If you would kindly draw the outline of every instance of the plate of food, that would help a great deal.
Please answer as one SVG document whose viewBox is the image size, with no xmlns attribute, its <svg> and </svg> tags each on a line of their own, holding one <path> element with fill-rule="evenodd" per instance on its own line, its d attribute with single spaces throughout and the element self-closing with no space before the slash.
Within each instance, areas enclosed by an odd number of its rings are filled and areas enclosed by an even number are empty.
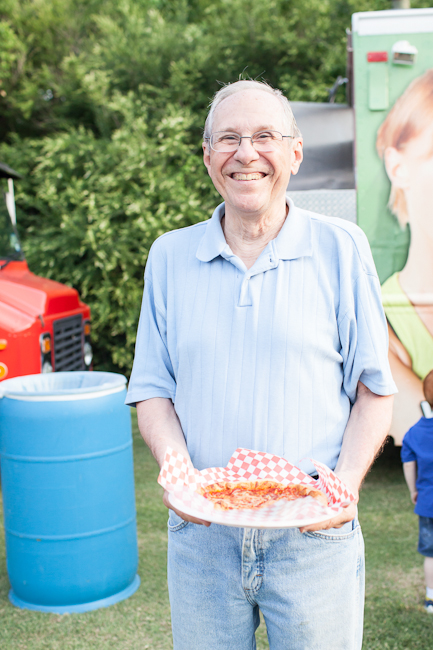
<svg viewBox="0 0 433 650">
<path fill-rule="evenodd" d="M 268 480 L 257 480 L 253 481 L 223 481 L 198 487 L 196 494 L 208 501 L 204 504 L 200 498 L 179 492 L 169 492 L 169 501 L 174 508 L 189 515 L 216 523 L 232 526 L 267 528 L 280 528 L 293 527 L 316 523 L 329 519 L 327 497 L 320 490 L 308 485 L 290 483 L 286 484 Z M 317 509 L 318 504 L 323 507 L 321 513 Z M 303 498 L 308 501 L 302 503 Z"/>
<path fill-rule="evenodd" d="M 194 517 L 222 525 L 261 528 L 280 528 L 299 527 L 324 521 L 333 517 L 346 505 L 356 499 L 331 470 L 317 461 L 313 461 L 320 478 L 314 479 L 281 457 L 251 450 L 236 449 L 226 468 L 209 468 L 198 472 L 179 452 L 167 449 L 166 456 L 157 481 L 169 492 L 169 503 L 177 510 Z"/>
</svg>

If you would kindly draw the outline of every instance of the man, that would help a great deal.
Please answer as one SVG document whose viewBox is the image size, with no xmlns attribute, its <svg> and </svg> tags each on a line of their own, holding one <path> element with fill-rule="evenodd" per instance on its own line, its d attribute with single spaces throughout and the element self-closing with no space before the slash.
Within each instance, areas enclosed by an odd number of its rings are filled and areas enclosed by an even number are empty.
<svg viewBox="0 0 433 650">
<path fill-rule="evenodd" d="M 140 431 L 161 466 L 168 445 L 190 458 L 195 467 L 225 466 L 237 446 L 277 454 L 315 474 L 305 458 L 314 458 L 332 467 L 355 496 L 387 433 L 390 423 L 394 387 L 387 360 L 387 337 L 376 273 L 365 235 L 354 225 L 297 209 L 285 193 L 291 174 L 296 174 L 302 160 L 302 140 L 286 98 L 280 92 L 256 81 L 239 81 L 217 92 L 206 122 L 203 147 L 205 165 L 215 187 L 224 199 L 209 221 L 161 236 L 153 246 L 146 266 L 144 295 L 134 362 L 127 402 L 137 406 Z M 363 613 L 363 544 L 354 504 L 332 520 L 300 529 L 272 530 L 240 529 L 206 523 L 171 508 L 169 520 L 168 577 L 175 650 L 253 650 L 260 609 L 266 621 L 271 650 L 349 650 L 361 648 Z"/>
</svg>

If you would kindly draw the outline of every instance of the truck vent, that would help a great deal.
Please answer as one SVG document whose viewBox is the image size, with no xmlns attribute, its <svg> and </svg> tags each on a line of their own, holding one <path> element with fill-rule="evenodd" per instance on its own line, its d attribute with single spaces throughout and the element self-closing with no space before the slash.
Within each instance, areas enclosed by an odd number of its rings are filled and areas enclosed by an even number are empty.
<svg viewBox="0 0 433 650">
<path fill-rule="evenodd" d="M 54 367 L 55 371 L 65 371 L 84 370 L 83 351 L 83 333 L 82 316 L 78 315 L 58 320 L 53 322 L 54 344 Z"/>
</svg>

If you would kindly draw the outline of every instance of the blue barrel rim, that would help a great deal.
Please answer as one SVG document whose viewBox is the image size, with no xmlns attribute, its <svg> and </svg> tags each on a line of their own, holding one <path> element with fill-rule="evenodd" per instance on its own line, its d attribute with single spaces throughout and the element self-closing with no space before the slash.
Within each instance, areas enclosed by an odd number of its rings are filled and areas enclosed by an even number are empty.
<svg viewBox="0 0 433 650">
<path fill-rule="evenodd" d="M 73 605 L 55 606 L 39 605 L 25 601 L 16 596 L 11 588 L 8 595 L 11 604 L 21 609 L 25 609 L 33 611 L 38 611 L 48 613 L 64 614 L 83 613 L 94 610 L 111 606 L 128 598 L 137 591 L 141 583 L 139 575 L 136 574 L 131 584 L 127 587 L 114 595 L 98 600 L 80 604 Z"/>
<path fill-rule="evenodd" d="M 107 395 L 124 390 L 127 380 L 125 376 L 119 373 L 115 373 L 99 371 L 68 371 L 64 372 L 26 375 L 5 380 L 0 383 L 0 399 L 5 397 L 13 399 L 29 401 L 56 401 L 64 399 L 87 399 Z"/>
</svg>

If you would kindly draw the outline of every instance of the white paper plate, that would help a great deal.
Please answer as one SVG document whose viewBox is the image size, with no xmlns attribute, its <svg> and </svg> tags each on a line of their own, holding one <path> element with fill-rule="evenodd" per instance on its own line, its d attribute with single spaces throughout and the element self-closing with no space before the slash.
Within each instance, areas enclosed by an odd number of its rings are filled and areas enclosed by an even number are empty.
<svg viewBox="0 0 433 650">
<path fill-rule="evenodd" d="M 335 516 L 335 512 L 324 514 L 314 518 L 294 519 L 276 523 L 272 522 L 262 522 L 261 511 L 241 510 L 237 510 L 239 521 L 235 523 L 227 519 L 227 512 L 214 509 L 204 515 L 202 511 L 198 510 L 194 507 L 185 505 L 182 501 L 176 498 L 173 493 L 169 493 L 169 503 L 176 509 L 186 514 L 212 523 L 234 527 L 252 527 L 262 529 L 276 529 L 297 528 L 307 526 L 313 524 L 324 522 Z M 248 516 L 249 521 L 257 513 L 257 525 L 251 525 L 251 521 L 245 524 L 241 521 Z"/>
</svg>

